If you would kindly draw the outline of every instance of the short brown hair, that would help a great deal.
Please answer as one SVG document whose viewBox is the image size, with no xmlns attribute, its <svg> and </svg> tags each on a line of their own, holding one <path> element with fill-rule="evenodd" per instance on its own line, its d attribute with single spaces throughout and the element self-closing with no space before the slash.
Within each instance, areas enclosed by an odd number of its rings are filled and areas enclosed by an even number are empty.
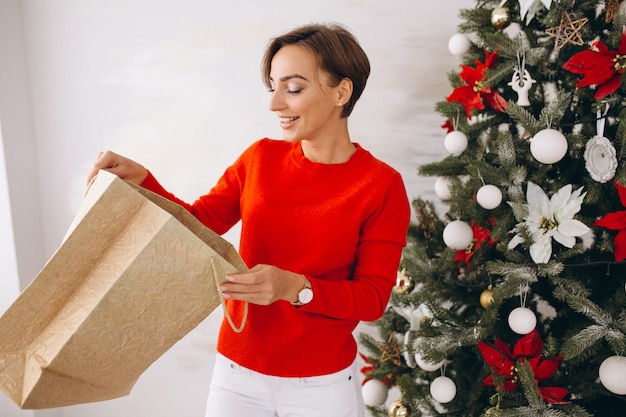
<svg viewBox="0 0 626 417">
<path fill-rule="evenodd" d="M 364 89 L 370 73 L 370 63 L 365 53 L 354 36 L 345 28 L 338 24 L 311 24 L 296 28 L 285 34 L 272 39 L 267 48 L 262 61 L 262 73 L 263 81 L 267 87 L 271 88 L 270 76 L 271 62 L 276 53 L 285 45 L 298 45 L 312 52 L 315 56 L 321 69 L 328 73 L 334 86 L 338 85 L 342 79 L 347 78 L 351 80 L 353 85 L 352 95 L 348 103 L 344 103 L 341 117 L 348 117 L 351 113 L 356 102 L 360 97 Z"/>
</svg>

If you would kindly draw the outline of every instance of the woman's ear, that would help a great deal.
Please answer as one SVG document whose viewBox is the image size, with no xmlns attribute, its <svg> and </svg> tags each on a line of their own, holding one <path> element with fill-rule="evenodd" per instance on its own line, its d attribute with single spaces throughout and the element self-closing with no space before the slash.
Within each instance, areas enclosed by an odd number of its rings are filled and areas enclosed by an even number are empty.
<svg viewBox="0 0 626 417">
<path fill-rule="evenodd" d="M 352 81 L 348 78 L 343 78 L 339 83 L 337 87 L 338 97 L 336 102 L 344 104 L 348 103 L 351 97 L 353 89 L 353 85 Z"/>
</svg>

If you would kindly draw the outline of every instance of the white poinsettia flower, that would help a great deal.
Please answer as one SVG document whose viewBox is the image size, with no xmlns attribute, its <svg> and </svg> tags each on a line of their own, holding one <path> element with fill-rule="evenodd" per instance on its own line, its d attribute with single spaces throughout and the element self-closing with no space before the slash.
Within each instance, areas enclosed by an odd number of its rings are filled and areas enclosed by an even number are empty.
<svg viewBox="0 0 626 417">
<path fill-rule="evenodd" d="M 572 193 L 572 185 L 568 184 L 560 189 L 549 199 L 543 190 L 537 185 L 529 181 L 526 194 L 527 200 L 528 215 L 525 221 L 519 224 L 517 228 L 524 227 L 532 234 L 533 242 L 530 247 L 530 255 L 535 263 L 547 263 L 552 255 L 552 238 L 567 248 L 572 248 L 576 242 L 576 237 L 581 237 L 591 230 L 580 221 L 573 218 L 580 210 L 586 193 L 582 193 L 583 186 Z M 508 248 L 512 249 L 524 240 L 518 232 L 509 243 Z"/>
</svg>

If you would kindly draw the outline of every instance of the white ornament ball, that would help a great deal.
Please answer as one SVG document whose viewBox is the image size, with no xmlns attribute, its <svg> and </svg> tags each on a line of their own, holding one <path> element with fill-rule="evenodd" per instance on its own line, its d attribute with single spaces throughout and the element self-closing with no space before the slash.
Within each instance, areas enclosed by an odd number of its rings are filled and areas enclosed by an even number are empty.
<svg viewBox="0 0 626 417">
<path fill-rule="evenodd" d="M 449 248 L 457 250 L 462 250 L 467 248 L 473 240 L 473 231 L 471 227 L 467 222 L 459 220 L 455 220 L 446 225 L 443 231 L 443 238 L 444 242 Z"/>
<path fill-rule="evenodd" d="M 516 333 L 521 335 L 528 334 L 534 330 L 536 326 L 537 322 L 536 316 L 533 311 L 525 307 L 518 307 L 511 311 L 508 317 L 508 323 L 511 329 Z"/>
<path fill-rule="evenodd" d="M 450 190 L 450 182 L 448 178 L 442 177 L 438 177 L 436 181 L 434 186 L 435 192 L 438 197 L 443 200 L 449 200 L 452 198 L 452 194 Z"/>
<path fill-rule="evenodd" d="M 468 142 L 468 138 L 463 132 L 459 131 L 450 131 L 446 136 L 444 140 L 444 146 L 447 151 L 451 154 L 456 155 L 460 154 L 467 148 Z"/>
<path fill-rule="evenodd" d="M 490 184 L 488 184 L 481 187 L 478 191 L 476 197 L 478 204 L 482 207 L 488 210 L 494 209 L 499 206 L 502 201 L 503 196 L 499 188 Z"/>
<path fill-rule="evenodd" d="M 456 56 L 460 56 L 466 54 L 470 49 L 472 44 L 470 40 L 466 35 L 462 34 L 456 34 L 449 38 L 448 44 L 448 48 L 451 53 Z"/>
<path fill-rule="evenodd" d="M 620 356 L 612 356 L 605 359 L 600 365 L 599 372 L 600 381 L 605 388 L 611 392 L 618 395 L 626 395 L 626 357 Z"/>
<path fill-rule="evenodd" d="M 386 401 L 388 396 L 388 389 L 386 385 L 381 381 L 376 379 L 370 379 L 363 384 L 362 389 L 363 399 L 365 404 L 369 406 L 375 407 L 383 405 Z"/>
<path fill-rule="evenodd" d="M 439 376 L 433 380 L 430 386 L 430 392 L 432 397 L 437 401 L 442 404 L 447 403 L 453 400 L 456 395 L 456 386 L 454 382 L 449 378 L 445 376 Z"/>
<path fill-rule="evenodd" d="M 533 157 L 538 161 L 545 164 L 552 164 L 561 160 L 567 154 L 568 145 L 566 137 L 559 131 L 554 129 L 544 129 L 539 132 L 531 139 L 530 146 L 530 150 Z"/>
<path fill-rule="evenodd" d="M 444 362 L 443 360 L 437 363 L 433 363 L 425 360 L 418 352 L 415 356 L 415 360 L 418 366 L 423 370 L 428 372 L 432 372 L 437 370 L 441 368 L 443 366 Z"/>
</svg>

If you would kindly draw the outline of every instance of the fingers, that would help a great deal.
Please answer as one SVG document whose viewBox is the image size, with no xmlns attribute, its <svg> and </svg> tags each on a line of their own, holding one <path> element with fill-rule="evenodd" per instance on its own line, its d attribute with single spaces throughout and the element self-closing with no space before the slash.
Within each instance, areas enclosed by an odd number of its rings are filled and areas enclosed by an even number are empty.
<svg viewBox="0 0 626 417">
<path fill-rule="evenodd" d="M 115 168 L 117 164 L 117 159 L 118 155 L 110 151 L 104 152 L 99 152 L 96 159 L 93 164 L 92 168 L 87 177 L 86 183 L 89 184 L 97 174 L 99 170 Z"/>
<path fill-rule="evenodd" d="M 268 305 L 278 300 L 292 301 L 296 299 L 297 293 L 302 288 L 302 275 L 275 267 L 268 265 L 257 265 L 245 273 L 226 276 L 226 282 L 221 284 L 220 289 L 224 297 L 238 300 L 247 301 L 261 305 Z"/>
<path fill-rule="evenodd" d="M 220 289 L 224 298 L 227 299 L 232 299 L 252 302 L 256 304 L 265 305 L 269 304 L 273 301 L 271 296 L 264 287 L 262 283 L 250 283 L 234 282 L 230 276 L 226 278 L 230 278 L 228 282 L 221 285 Z"/>
<path fill-rule="evenodd" d="M 98 172 L 100 170 L 105 170 L 114 174 L 126 181 L 137 184 L 141 184 L 148 174 L 148 172 L 146 168 L 132 160 L 110 151 L 100 152 L 97 157 L 87 178 L 87 184 L 89 184 Z"/>
<path fill-rule="evenodd" d="M 230 275 L 226 277 L 226 282 L 221 285 L 221 290 L 225 298 L 238 298 L 246 294 L 255 294 L 261 291 L 262 283 L 257 282 L 256 274 L 250 273 L 244 273 L 242 274 Z"/>
<path fill-rule="evenodd" d="M 277 300 L 275 268 L 257 265 L 246 273 L 230 275 L 226 277 L 226 281 L 220 287 L 224 298 L 246 301 L 261 305 L 267 305 Z"/>
</svg>

